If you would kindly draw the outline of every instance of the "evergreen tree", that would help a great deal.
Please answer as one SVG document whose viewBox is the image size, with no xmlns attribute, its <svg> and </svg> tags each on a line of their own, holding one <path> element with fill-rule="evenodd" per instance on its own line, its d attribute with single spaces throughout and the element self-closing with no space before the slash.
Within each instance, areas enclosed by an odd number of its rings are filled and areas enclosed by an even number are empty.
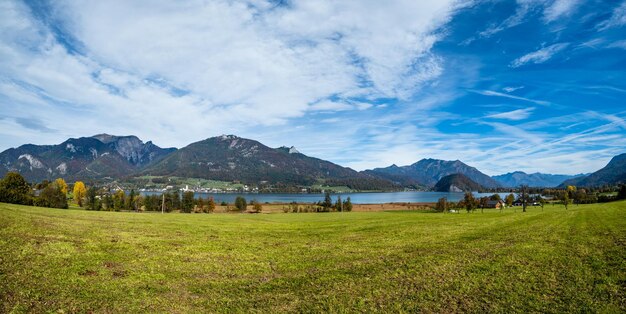
<svg viewBox="0 0 626 314">
<path fill-rule="evenodd" d="M 617 198 L 618 200 L 622 200 L 626 199 L 626 184 L 622 184 L 618 193 Z"/>
<path fill-rule="evenodd" d="M 340 195 L 339 197 L 338 195 L 337 200 L 335 204 L 335 210 L 340 212 L 343 211 L 343 205 Z"/>
<path fill-rule="evenodd" d="M 349 197 L 348 196 L 345 202 L 344 200 L 343 207 L 343 211 L 349 212 L 352 211 L 353 205 L 351 202 L 351 198 Z"/>
<path fill-rule="evenodd" d="M 324 200 L 321 205 L 324 209 L 324 211 L 327 211 L 333 206 L 332 201 L 330 194 L 330 192 L 326 191 Z"/>
<path fill-rule="evenodd" d="M 183 193 L 183 195 L 181 207 L 181 211 L 185 213 L 191 213 L 192 210 L 194 205 L 194 192 L 188 191 L 187 191 Z"/>
<path fill-rule="evenodd" d="M 247 208 L 247 203 L 245 198 L 240 196 L 237 196 L 235 202 L 235 207 L 240 211 L 245 211 Z"/>
<path fill-rule="evenodd" d="M 96 187 L 92 187 L 87 190 L 85 200 L 86 209 L 89 210 L 97 210 L 98 208 L 97 191 Z"/>
<path fill-rule="evenodd" d="M 130 193 L 126 200 L 126 209 L 128 210 L 132 210 L 132 211 L 136 210 L 135 201 L 136 197 L 134 189 L 131 189 Z"/>
</svg>

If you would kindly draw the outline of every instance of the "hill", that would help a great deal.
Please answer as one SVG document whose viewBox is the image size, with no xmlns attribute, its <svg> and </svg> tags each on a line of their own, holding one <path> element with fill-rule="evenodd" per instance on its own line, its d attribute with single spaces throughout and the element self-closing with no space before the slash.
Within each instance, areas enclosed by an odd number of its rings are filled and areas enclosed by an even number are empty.
<svg viewBox="0 0 626 314">
<path fill-rule="evenodd" d="M 593 187 L 605 185 L 609 185 L 622 184 L 626 183 L 626 153 L 613 157 L 611 160 L 605 167 L 587 176 L 571 179 L 566 181 L 561 184 L 561 187 L 571 185 L 583 187 Z"/>
<path fill-rule="evenodd" d="M 521 171 L 514 172 L 491 177 L 504 187 L 518 187 L 521 185 L 526 185 L 530 187 L 556 187 L 563 183 L 564 181 L 585 176 L 585 174 L 571 175 L 562 175 L 535 173 L 528 174 Z"/>
<path fill-rule="evenodd" d="M 227 181 L 239 181 L 256 184 L 265 182 L 274 184 L 299 185 L 311 185 L 321 183 L 332 185 L 345 185 L 358 190 L 398 189 L 400 187 L 386 179 L 358 172 L 327 161 L 307 156 L 299 152 L 293 147 L 270 148 L 256 141 L 231 135 L 225 135 L 206 139 L 189 145 L 176 151 L 159 162 L 145 169 L 142 173 L 148 175 L 188 177 Z"/>
<path fill-rule="evenodd" d="M 490 177 L 484 174 L 475 168 L 468 165 L 458 160 L 452 161 L 448 161 L 433 159 L 423 159 L 409 166 L 398 166 L 394 165 L 384 168 L 377 168 L 366 172 L 385 177 L 392 176 L 396 178 L 406 178 L 406 180 L 411 180 L 425 186 L 433 187 L 439 180 L 446 176 L 459 173 L 464 175 L 473 181 L 487 188 L 493 188 L 500 187 L 499 183 Z"/>
<path fill-rule="evenodd" d="M 469 192 L 482 190 L 483 188 L 481 185 L 473 181 L 466 176 L 462 174 L 453 174 L 441 178 L 439 182 L 435 185 L 434 190 L 438 192 Z"/>
<path fill-rule="evenodd" d="M 176 149 L 174 148 L 163 149 L 150 142 L 144 143 L 138 138 L 134 136 L 115 136 L 104 134 L 100 134 L 92 137 L 71 138 L 58 145 L 37 145 L 29 144 L 6 150 L 0 154 L 0 175 L 4 176 L 8 171 L 16 171 L 20 173 L 30 182 L 37 182 L 45 179 L 49 180 L 61 177 L 67 180 L 79 180 L 113 178 L 118 178 L 130 175 L 151 164 L 158 161 Z"/>
</svg>

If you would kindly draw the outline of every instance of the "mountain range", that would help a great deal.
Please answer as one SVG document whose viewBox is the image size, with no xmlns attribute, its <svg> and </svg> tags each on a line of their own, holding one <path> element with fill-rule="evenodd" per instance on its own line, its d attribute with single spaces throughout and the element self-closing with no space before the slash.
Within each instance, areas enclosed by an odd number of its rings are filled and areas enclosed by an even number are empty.
<svg viewBox="0 0 626 314">
<path fill-rule="evenodd" d="M 444 177 L 439 180 L 434 187 L 434 191 L 441 192 L 462 192 L 479 191 L 483 189 L 481 185 L 473 181 L 466 176 L 460 173 L 456 173 Z"/>
<path fill-rule="evenodd" d="M 406 166 L 400 166 L 394 165 L 384 168 L 377 168 L 366 172 L 393 180 L 393 178 L 407 178 L 423 186 L 432 187 L 443 177 L 453 174 L 462 174 L 482 186 L 488 188 L 496 188 L 501 186 L 497 181 L 476 169 L 458 160 L 452 161 L 448 161 L 433 159 L 423 159 L 413 164 Z"/>
<path fill-rule="evenodd" d="M 228 181 L 239 181 L 252 184 L 275 184 L 293 186 L 307 186 L 320 184 L 348 186 L 357 190 L 396 190 L 408 187 L 423 189 L 431 189 L 446 176 L 457 175 L 446 179 L 442 184 L 449 188 L 453 185 L 460 189 L 514 187 L 524 184 L 534 187 L 550 187 L 570 185 L 585 186 L 626 183 L 626 154 L 618 155 L 604 168 L 587 176 L 583 175 L 574 176 L 516 172 L 491 177 L 458 160 L 450 161 L 431 159 L 423 159 L 413 164 L 405 166 L 394 165 L 359 172 L 324 160 L 304 155 L 294 147 L 270 148 L 257 141 L 229 135 L 208 138 L 179 149 L 173 148 L 161 148 L 150 141 L 144 142 L 135 136 L 116 136 L 105 134 L 100 134 L 89 137 L 71 138 L 58 145 L 38 145 L 28 144 L 6 150 L 0 154 L 0 177 L 11 171 L 19 171 L 30 183 L 61 177 L 69 181 L 78 180 L 100 181 L 119 180 L 145 175 L 186 177 Z"/>
<path fill-rule="evenodd" d="M 564 187 L 570 185 L 588 187 L 621 184 L 626 184 L 626 153 L 613 157 L 611 160 L 605 167 L 593 173 L 586 176 L 574 178 L 564 182 L 559 186 Z"/>
<path fill-rule="evenodd" d="M 514 172 L 491 177 L 504 187 L 518 187 L 522 185 L 526 185 L 530 187 L 556 187 L 563 183 L 564 181 L 585 176 L 585 174 L 571 175 L 546 174 L 540 173 L 534 173 L 528 174 L 521 171 Z"/>
</svg>

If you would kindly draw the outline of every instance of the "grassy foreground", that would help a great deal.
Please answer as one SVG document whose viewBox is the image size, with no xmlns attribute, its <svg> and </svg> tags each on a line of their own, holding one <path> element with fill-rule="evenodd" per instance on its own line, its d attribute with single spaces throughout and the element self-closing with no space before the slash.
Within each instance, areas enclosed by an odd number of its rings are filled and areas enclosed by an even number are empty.
<svg viewBox="0 0 626 314">
<path fill-rule="evenodd" d="M 0 204 L 0 312 L 209 312 L 354 312 L 358 311 L 423 312 L 626 312 L 626 202 L 569 207 L 547 206 L 544 212 L 534 207 L 528 213 L 498 212 L 448 214 L 417 212 L 392 212 L 301 214 L 142 214 L 49 209 Z"/>
</svg>

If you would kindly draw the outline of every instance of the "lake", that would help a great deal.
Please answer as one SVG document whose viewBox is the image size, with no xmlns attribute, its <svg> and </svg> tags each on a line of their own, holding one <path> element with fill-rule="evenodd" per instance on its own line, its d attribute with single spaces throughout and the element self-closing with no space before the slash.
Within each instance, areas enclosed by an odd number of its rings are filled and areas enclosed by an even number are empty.
<svg viewBox="0 0 626 314">
<path fill-rule="evenodd" d="M 343 193 L 331 194 L 334 203 L 339 195 L 343 201 L 350 197 L 352 203 L 359 204 L 407 203 L 432 203 L 437 202 L 439 198 L 445 197 L 448 201 L 452 201 L 456 202 L 464 198 L 464 193 L 441 192 L 432 192 L 413 191 L 409 192 L 392 192 L 370 193 Z M 218 204 L 222 202 L 233 203 L 237 196 L 243 196 L 247 201 L 256 200 L 262 203 L 289 203 L 293 202 L 304 203 L 315 203 L 324 199 L 324 194 L 299 194 L 277 193 L 273 194 L 251 193 L 195 193 L 196 198 L 201 197 L 206 199 L 212 196 Z M 160 192 L 143 191 L 141 195 L 160 195 Z M 475 197 L 489 196 L 494 193 L 474 193 Z M 499 193 L 503 199 L 509 193 Z"/>
</svg>

